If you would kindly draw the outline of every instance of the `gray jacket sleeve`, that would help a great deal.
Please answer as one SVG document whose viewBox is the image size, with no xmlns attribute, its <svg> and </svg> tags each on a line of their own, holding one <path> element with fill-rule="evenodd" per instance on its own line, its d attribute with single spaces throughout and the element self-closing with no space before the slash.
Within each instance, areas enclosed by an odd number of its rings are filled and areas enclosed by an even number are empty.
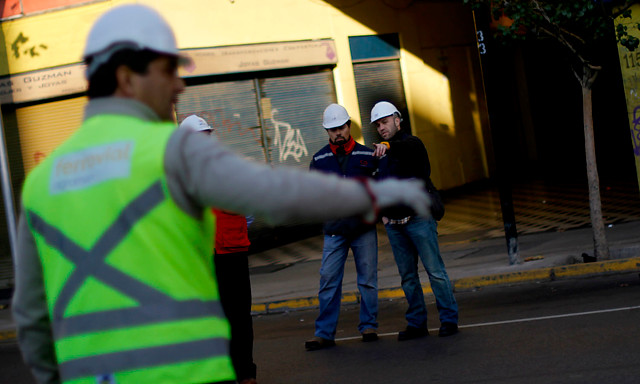
<svg viewBox="0 0 640 384">
<path fill-rule="evenodd" d="M 21 214 L 18 225 L 17 238 L 17 247 L 19 256 L 16 261 L 15 270 L 15 288 L 12 305 L 13 317 L 17 326 L 18 340 L 25 363 L 29 366 L 38 383 L 46 384 L 59 383 L 59 377 L 48 310 L 45 295 L 42 269 L 34 239 L 27 225 L 24 214 Z"/>
<path fill-rule="evenodd" d="M 270 224 L 279 224 L 291 221 L 320 223 L 331 219 L 365 214 L 373 210 L 371 200 L 363 187 L 359 182 L 320 172 L 295 169 L 291 167 L 274 167 L 245 159 L 221 143 L 213 136 L 205 137 L 202 133 L 178 129 L 171 138 L 167 146 L 165 162 L 171 194 L 181 207 L 189 212 L 200 212 L 203 206 L 213 206 L 246 215 L 254 215 L 262 218 Z"/>
</svg>

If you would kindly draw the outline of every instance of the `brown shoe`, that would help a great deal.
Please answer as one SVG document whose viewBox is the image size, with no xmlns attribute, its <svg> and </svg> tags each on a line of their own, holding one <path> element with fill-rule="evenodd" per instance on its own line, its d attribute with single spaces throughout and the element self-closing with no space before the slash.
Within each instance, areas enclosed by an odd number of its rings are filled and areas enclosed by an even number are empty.
<svg viewBox="0 0 640 384">
<path fill-rule="evenodd" d="M 305 342 L 305 347 L 307 351 L 313 351 L 327 348 L 335 346 L 335 342 L 334 340 L 326 339 L 319 337 L 313 337 L 315 338 L 309 340 Z"/>
<path fill-rule="evenodd" d="M 370 342 L 378 340 L 378 337 L 376 329 L 372 328 L 367 328 L 361 333 L 362 335 L 362 341 L 365 342 Z"/>
</svg>

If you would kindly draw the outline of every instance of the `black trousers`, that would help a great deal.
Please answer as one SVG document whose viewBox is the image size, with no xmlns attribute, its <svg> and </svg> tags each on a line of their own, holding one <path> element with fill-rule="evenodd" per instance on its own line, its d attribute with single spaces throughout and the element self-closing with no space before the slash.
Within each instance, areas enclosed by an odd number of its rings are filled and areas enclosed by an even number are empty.
<svg viewBox="0 0 640 384">
<path fill-rule="evenodd" d="M 214 254 L 214 261 L 221 302 L 223 309 L 231 327 L 230 355 L 237 377 L 238 382 L 250 378 L 256 378 L 256 366 L 253 360 L 253 340 L 254 336 L 252 322 L 251 309 L 252 297 L 247 252 L 225 254 Z"/>
</svg>

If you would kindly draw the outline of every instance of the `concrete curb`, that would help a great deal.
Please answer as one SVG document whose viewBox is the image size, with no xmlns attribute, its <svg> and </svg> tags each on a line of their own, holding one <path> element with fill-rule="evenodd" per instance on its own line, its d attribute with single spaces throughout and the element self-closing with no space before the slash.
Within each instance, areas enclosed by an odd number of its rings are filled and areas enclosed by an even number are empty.
<svg viewBox="0 0 640 384">
<path fill-rule="evenodd" d="M 509 273 L 457 279 L 454 283 L 454 291 L 460 291 L 471 290 L 487 286 L 504 285 L 523 283 L 553 281 L 574 278 L 633 272 L 640 272 L 640 258 L 629 258 L 616 260 L 551 267 Z"/>
<path fill-rule="evenodd" d="M 461 278 L 452 281 L 455 292 L 475 290 L 484 287 L 562 280 L 566 279 L 636 272 L 640 272 L 640 257 L 612 260 L 600 262 L 585 263 L 543 268 L 514 272 L 473 277 Z M 251 309 L 253 314 L 272 314 L 307 309 L 317 308 L 319 304 L 317 296 L 311 297 L 290 299 L 265 303 L 254 304 Z M 402 289 L 398 288 L 379 289 L 379 299 L 393 299 L 404 298 L 404 293 Z M 359 294 L 355 292 L 343 293 L 342 304 L 354 304 L 359 303 Z M 431 287 L 427 284 L 422 287 L 425 295 L 432 294 Z"/>
<path fill-rule="evenodd" d="M 456 292 L 473 290 L 489 286 L 512 285 L 526 283 L 553 281 L 595 276 L 640 272 L 640 257 L 621 259 L 599 262 L 575 264 L 522 271 L 489 275 L 456 279 L 452 281 Z M 312 297 L 300 298 L 283 300 L 266 303 L 253 304 L 251 308 L 253 314 L 272 314 L 307 309 L 317 308 L 319 304 L 317 296 Z M 405 298 L 402 288 L 387 288 L 379 290 L 379 299 L 386 300 Z M 13 341 L 17 338 L 16 329 L 2 329 L 0 333 L 0 342 Z M 358 304 L 360 298 L 357 292 L 343 293 L 342 304 Z M 423 288 L 425 295 L 433 294 L 427 283 Z"/>
</svg>

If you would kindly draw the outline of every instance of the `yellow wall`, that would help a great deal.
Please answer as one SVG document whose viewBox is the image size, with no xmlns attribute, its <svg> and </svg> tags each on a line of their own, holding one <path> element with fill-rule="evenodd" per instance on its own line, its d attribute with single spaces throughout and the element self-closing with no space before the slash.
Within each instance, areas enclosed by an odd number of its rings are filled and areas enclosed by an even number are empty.
<svg viewBox="0 0 640 384">
<path fill-rule="evenodd" d="M 0 76 L 30 71 L 81 62 L 82 51 L 84 47 L 84 41 L 92 24 L 98 16 L 111 6 L 111 2 L 104 2 L 85 6 L 2 22 L 4 49 L 0 54 Z M 18 47 L 18 53 L 14 52 L 14 47 Z"/>
<path fill-rule="evenodd" d="M 390 33 L 399 33 L 402 47 L 401 62 L 405 91 L 414 133 L 423 139 L 429 151 L 435 184 L 444 190 L 489 176 L 484 141 L 485 129 L 478 118 L 481 93 L 475 86 L 479 67 L 476 51 L 475 33 L 470 10 L 457 2 L 394 1 L 366 0 L 358 2 L 342 0 L 163 0 L 121 1 L 113 0 L 19 19 L 2 23 L 5 43 L 4 61 L 0 63 L 0 76 L 79 62 L 87 33 L 96 17 L 111 6 L 133 2 L 147 4 L 157 9 L 174 28 L 179 47 L 183 49 L 205 47 L 328 38 L 335 40 L 339 62 L 334 70 L 338 101 L 348 109 L 356 127 L 362 127 L 348 42 L 348 36 Z M 22 45 L 35 48 L 39 56 L 24 55 L 13 57 L 11 45 L 21 34 L 29 40 Z M 356 129 L 353 135 L 361 141 L 360 131 Z"/>
</svg>

